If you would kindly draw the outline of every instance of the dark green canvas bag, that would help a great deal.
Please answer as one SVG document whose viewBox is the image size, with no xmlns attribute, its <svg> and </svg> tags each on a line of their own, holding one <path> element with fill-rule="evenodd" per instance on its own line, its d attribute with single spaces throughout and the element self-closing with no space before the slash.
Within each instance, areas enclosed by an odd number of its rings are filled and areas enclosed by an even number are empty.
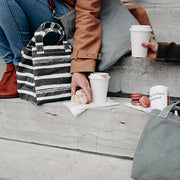
<svg viewBox="0 0 180 180">
<path fill-rule="evenodd" d="M 180 111 L 180 101 L 179 101 L 171 105 L 170 105 L 161 111 L 156 109 L 152 110 L 150 118 L 145 127 L 142 134 L 140 139 L 135 153 L 134 158 L 133 166 L 131 175 L 133 179 L 138 180 L 180 180 L 180 116 L 173 114 L 178 108 Z"/>
</svg>

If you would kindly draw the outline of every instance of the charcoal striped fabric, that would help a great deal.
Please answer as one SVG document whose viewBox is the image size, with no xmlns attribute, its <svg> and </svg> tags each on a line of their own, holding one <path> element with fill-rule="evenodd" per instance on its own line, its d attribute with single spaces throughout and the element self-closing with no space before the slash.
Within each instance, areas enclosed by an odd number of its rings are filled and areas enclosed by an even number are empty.
<svg viewBox="0 0 180 180">
<path fill-rule="evenodd" d="M 34 103 L 39 105 L 40 104 L 62 100 L 69 99 L 71 95 L 71 85 L 70 62 L 70 56 L 72 52 L 72 47 L 67 41 L 63 40 L 65 35 L 63 30 L 59 24 L 48 22 L 44 23 L 38 28 L 33 37 L 26 47 L 23 47 L 22 52 L 22 57 L 17 71 L 17 75 L 18 91 L 20 98 Z M 60 34 L 58 42 L 54 41 L 54 45 L 44 45 L 44 39 L 48 33 L 52 32 Z"/>
</svg>

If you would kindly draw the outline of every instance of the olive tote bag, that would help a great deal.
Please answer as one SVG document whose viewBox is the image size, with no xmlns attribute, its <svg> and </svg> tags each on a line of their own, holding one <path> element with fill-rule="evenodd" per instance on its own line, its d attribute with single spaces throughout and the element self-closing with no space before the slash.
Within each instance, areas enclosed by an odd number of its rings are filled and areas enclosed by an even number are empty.
<svg viewBox="0 0 180 180">
<path fill-rule="evenodd" d="M 180 180 L 180 115 L 180 101 L 177 102 L 165 108 L 161 111 L 156 109 L 152 110 L 150 118 L 145 127 L 142 134 L 137 147 L 134 157 L 132 172 L 132 178 L 136 180 Z"/>
</svg>

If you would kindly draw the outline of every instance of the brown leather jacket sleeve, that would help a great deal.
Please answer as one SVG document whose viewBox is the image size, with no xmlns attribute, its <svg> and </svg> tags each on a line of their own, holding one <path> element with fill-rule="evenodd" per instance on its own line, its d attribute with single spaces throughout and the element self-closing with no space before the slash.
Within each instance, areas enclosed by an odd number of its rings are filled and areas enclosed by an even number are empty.
<svg viewBox="0 0 180 180">
<path fill-rule="evenodd" d="M 177 44 L 173 42 L 171 43 L 158 43 L 158 48 L 157 59 L 158 61 L 158 58 L 170 60 L 180 60 L 180 44 Z"/>
<path fill-rule="evenodd" d="M 100 10 L 100 4 L 101 0 L 76 0 L 75 8 L 76 12 L 76 21 L 75 23 L 76 29 L 74 37 L 73 52 L 71 56 L 71 73 L 80 72 L 93 72 L 95 71 L 96 61 L 98 58 L 98 53 L 100 49 L 101 43 L 101 30 L 102 32 L 101 24 L 98 18 L 98 14 Z"/>
</svg>

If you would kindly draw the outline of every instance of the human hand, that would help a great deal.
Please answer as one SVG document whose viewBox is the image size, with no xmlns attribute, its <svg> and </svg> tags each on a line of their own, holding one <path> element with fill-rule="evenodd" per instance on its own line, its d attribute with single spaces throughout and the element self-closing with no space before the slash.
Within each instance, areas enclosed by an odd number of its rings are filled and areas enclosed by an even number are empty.
<svg viewBox="0 0 180 180">
<path fill-rule="evenodd" d="M 73 73 L 72 77 L 71 86 L 71 94 L 74 95 L 75 95 L 76 91 L 77 86 L 78 87 L 81 87 L 84 91 L 86 94 L 89 101 L 88 104 L 91 100 L 91 91 L 89 83 L 87 77 L 85 73 Z"/>
<path fill-rule="evenodd" d="M 149 42 L 142 42 L 142 46 L 148 48 L 148 50 L 147 57 L 155 59 L 157 57 L 158 45 L 158 44 L 155 40 L 151 38 Z M 129 48 L 130 51 L 132 51 L 132 48 Z M 130 42 L 131 44 L 131 41 Z"/>
<path fill-rule="evenodd" d="M 149 42 L 142 42 L 142 46 L 148 48 L 148 50 L 147 57 L 155 59 L 157 56 L 158 48 L 158 44 L 155 40 L 151 38 Z"/>
</svg>

